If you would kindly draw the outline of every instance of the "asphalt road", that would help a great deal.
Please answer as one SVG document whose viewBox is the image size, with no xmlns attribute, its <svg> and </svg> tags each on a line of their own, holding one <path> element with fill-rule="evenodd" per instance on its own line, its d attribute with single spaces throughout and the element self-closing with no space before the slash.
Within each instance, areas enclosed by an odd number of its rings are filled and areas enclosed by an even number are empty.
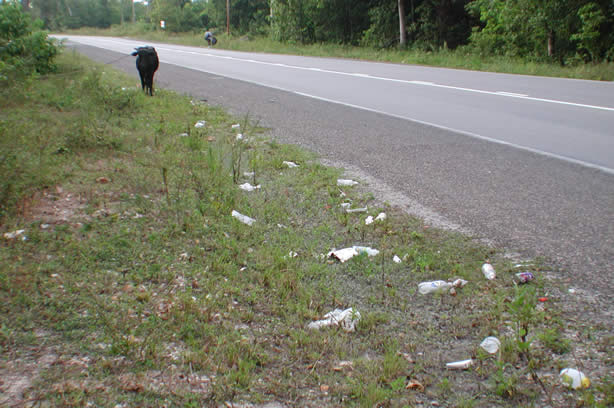
<svg viewBox="0 0 614 408">
<path fill-rule="evenodd" d="M 172 89 L 226 108 L 234 114 L 245 115 L 272 129 L 273 138 L 300 145 L 320 154 L 325 161 L 343 167 L 367 181 L 378 198 L 397 205 L 435 225 L 458 229 L 522 256 L 544 256 L 561 267 L 557 274 L 588 299 L 593 312 L 612 322 L 614 260 L 614 83 L 553 79 L 362 62 L 274 55 L 236 53 L 214 49 L 155 44 L 161 60 L 155 86 Z M 133 57 L 121 58 L 142 42 L 117 39 L 95 39 L 95 47 L 71 43 L 78 51 L 99 62 L 108 63 L 137 76 Z"/>
</svg>

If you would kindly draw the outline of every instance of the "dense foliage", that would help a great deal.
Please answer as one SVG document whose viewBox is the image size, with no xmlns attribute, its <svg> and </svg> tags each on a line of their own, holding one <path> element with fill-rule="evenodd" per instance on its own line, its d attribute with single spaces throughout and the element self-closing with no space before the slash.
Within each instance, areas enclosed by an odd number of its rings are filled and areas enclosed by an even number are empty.
<svg viewBox="0 0 614 408">
<path fill-rule="evenodd" d="M 41 29 L 41 21 L 33 22 L 29 16 L 21 11 L 21 7 L 12 3 L 2 3 L 0 7 L 0 84 L 9 81 L 16 76 L 28 75 L 34 72 L 45 74 L 55 69 L 54 59 L 58 51 L 53 41 Z"/>
<path fill-rule="evenodd" d="M 478 54 L 516 56 L 533 59 L 554 59 L 563 63 L 571 61 L 596 62 L 614 60 L 614 0 L 229 0 L 229 31 L 235 35 L 269 36 L 277 41 L 293 43 L 335 43 L 383 48 L 398 45 L 429 51 L 452 49 L 463 46 Z M 160 29 L 160 21 L 165 21 L 165 30 L 172 32 L 201 31 L 212 27 L 219 33 L 227 30 L 227 0 L 153 0 L 135 3 L 131 0 L 20 0 L 50 28 L 91 26 L 103 28 L 128 21 L 137 21 L 149 29 Z"/>
</svg>

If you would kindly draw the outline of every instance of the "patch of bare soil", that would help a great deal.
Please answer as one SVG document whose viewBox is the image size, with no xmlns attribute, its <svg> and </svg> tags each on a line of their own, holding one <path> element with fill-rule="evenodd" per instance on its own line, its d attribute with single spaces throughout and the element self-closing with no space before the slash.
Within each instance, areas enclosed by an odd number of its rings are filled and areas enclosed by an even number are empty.
<svg viewBox="0 0 614 408">
<path fill-rule="evenodd" d="M 7 361 L 0 363 L 0 406 L 15 407 L 20 407 L 25 406 L 27 402 L 24 398 L 24 394 L 32 385 L 40 375 L 40 373 L 48 368 L 57 361 L 58 357 L 55 347 L 47 346 L 45 347 L 32 347 L 26 350 L 20 350 L 19 356 L 15 356 Z M 41 339 L 49 336 L 49 334 L 44 332 L 36 332 L 37 338 Z"/>
<path fill-rule="evenodd" d="M 86 217 L 83 211 L 87 202 L 86 198 L 78 194 L 67 192 L 59 185 L 52 189 L 47 189 L 34 195 L 30 202 L 29 207 L 25 209 L 24 216 L 31 221 L 40 221 L 43 227 L 58 224 L 69 224 L 77 222 Z"/>
</svg>

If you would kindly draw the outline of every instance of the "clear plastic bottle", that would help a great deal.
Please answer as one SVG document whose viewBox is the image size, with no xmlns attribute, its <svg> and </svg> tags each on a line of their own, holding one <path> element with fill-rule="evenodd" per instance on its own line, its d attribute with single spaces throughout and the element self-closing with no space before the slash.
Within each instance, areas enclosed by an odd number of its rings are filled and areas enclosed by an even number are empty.
<svg viewBox="0 0 614 408">
<path fill-rule="evenodd" d="M 496 278 L 496 273 L 493 266 L 489 263 L 484 263 L 482 266 L 482 271 L 487 280 L 492 280 Z"/>
<path fill-rule="evenodd" d="M 452 283 L 440 280 L 437 281 L 423 282 L 418 285 L 418 291 L 422 294 L 426 294 L 450 289 L 452 287 Z"/>
</svg>

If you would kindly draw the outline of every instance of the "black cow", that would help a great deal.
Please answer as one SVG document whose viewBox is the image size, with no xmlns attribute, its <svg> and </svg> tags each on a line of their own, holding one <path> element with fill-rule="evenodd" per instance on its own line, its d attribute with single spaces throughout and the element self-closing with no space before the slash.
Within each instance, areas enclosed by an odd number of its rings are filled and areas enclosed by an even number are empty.
<svg viewBox="0 0 614 408">
<path fill-rule="evenodd" d="M 154 47 L 148 46 L 135 48 L 135 51 L 130 55 L 137 56 L 136 61 L 136 66 L 139 73 L 143 90 L 150 95 L 153 96 L 153 77 L 159 66 L 159 61 L 157 53 Z"/>
</svg>

